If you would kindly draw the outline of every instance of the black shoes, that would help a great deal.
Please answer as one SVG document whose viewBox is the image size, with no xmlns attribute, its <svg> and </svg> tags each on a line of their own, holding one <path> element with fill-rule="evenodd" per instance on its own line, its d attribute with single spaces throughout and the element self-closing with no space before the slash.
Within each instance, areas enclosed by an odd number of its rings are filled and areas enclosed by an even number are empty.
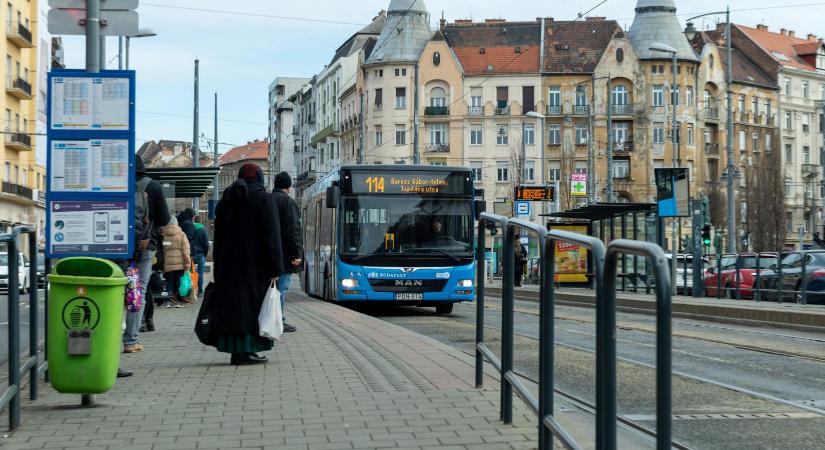
<svg viewBox="0 0 825 450">
<path fill-rule="evenodd" d="M 125 370 L 119 368 L 117 374 L 117 378 L 122 378 L 129 377 L 133 375 L 133 372 Z"/>
<path fill-rule="evenodd" d="M 292 325 L 285 322 L 283 324 L 283 331 L 286 332 L 294 332 L 298 329 L 296 327 Z"/>
<path fill-rule="evenodd" d="M 155 331 L 155 327 L 153 323 L 153 322 L 150 321 L 145 323 L 139 328 L 139 332 L 143 333 L 144 332 L 151 332 Z"/>
<path fill-rule="evenodd" d="M 263 364 L 268 362 L 268 358 L 264 356 L 260 356 L 254 353 L 233 353 L 231 357 L 231 365 L 246 365 Z"/>
</svg>

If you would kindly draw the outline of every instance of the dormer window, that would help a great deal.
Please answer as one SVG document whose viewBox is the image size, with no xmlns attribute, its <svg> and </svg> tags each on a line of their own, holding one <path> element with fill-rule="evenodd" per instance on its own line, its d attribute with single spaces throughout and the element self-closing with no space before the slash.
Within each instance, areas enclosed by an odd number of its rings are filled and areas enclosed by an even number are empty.
<svg viewBox="0 0 825 450">
<path fill-rule="evenodd" d="M 516 47 L 515 50 L 515 54 L 521 54 L 522 52 L 522 51 L 521 47 Z"/>
<path fill-rule="evenodd" d="M 479 54 L 484 54 L 486 53 L 486 49 L 483 47 L 482 46 L 479 50 Z"/>
</svg>

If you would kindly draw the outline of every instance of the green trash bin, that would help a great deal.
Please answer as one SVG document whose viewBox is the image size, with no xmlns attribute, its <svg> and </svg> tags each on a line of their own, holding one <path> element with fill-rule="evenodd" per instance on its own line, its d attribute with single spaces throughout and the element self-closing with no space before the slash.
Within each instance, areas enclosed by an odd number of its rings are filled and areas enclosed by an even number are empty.
<svg viewBox="0 0 825 450">
<path fill-rule="evenodd" d="M 56 264 L 48 277 L 50 288 L 48 311 L 48 340 L 47 345 L 50 383 L 56 391 L 63 393 L 96 394 L 108 391 L 115 384 L 121 348 L 121 330 L 124 311 L 124 295 L 127 279 L 119 266 L 110 261 L 96 258 L 76 257 L 63 259 Z"/>
</svg>

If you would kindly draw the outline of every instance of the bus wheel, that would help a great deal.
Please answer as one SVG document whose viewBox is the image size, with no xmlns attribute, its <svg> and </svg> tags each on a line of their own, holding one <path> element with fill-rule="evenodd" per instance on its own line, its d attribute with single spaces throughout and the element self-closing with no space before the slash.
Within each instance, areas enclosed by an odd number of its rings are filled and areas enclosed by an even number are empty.
<svg viewBox="0 0 825 450">
<path fill-rule="evenodd" d="M 436 307 L 436 313 L 439 314 L 451 314 L 453 310 L 453 306 L 455 306 L 451 303 L 446 303 L 448 304 L 444 304 L 438 305 Z"/>
</svg>

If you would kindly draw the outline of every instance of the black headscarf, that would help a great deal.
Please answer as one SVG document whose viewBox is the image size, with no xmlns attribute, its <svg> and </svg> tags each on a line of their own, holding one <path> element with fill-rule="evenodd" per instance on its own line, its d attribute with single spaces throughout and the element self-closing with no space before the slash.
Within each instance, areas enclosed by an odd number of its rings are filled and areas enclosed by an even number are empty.
<svg viewBox="0 0 825 450">
<path fill-rule="evenodd" d="M 263 172 L 260 166 L 252 163 L 245 163 L 239 170 L 238 174 L 238 178 L 246 181 L 252 183 L 256 183 L 263 188 L 264 182 Z"/>
</svg>

